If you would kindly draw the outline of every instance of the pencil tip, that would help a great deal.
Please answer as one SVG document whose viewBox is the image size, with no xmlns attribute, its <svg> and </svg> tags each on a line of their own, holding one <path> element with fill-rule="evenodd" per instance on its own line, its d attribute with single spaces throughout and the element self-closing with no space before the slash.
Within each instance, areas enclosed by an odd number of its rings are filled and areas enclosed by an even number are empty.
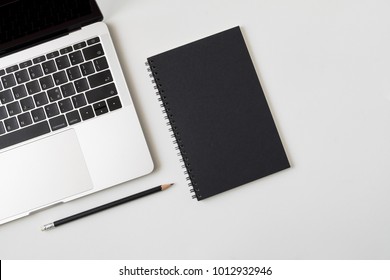
<svg viewBox="0 0 390 280">
<path fill-rule="evenodd" d="M 161 190 L 165 190 L 172 186 L 173 185 L 175 184 L 173 183 L 169 184 L 167 184 L 161 185 Z"/>
</svg>

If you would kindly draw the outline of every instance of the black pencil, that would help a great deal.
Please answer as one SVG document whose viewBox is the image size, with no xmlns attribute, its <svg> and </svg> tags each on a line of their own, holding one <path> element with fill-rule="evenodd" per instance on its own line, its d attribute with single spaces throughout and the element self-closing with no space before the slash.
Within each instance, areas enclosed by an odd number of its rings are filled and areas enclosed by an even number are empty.
<svg viewBox="0 0 390 280">
<path fill-rule="evenodd" d="M 42 231 L 46 231 L 65 224 L 87 216 L 91 215 L 110 208 L 120 205 L 139 198 L 155 193 L 161 191 L 165 190 L 174 184 L 165 184 L 141 192 L 106 204 L 93 208 L 71 216 L 67 217 L 45 225 L 41 229 Z"/>
</svg>

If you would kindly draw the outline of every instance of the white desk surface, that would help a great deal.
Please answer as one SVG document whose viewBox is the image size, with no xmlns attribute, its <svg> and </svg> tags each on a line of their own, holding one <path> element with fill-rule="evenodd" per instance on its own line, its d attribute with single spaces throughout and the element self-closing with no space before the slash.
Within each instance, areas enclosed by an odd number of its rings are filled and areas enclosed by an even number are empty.
<svg viewBox="0 0 390 280">
<path fill-rule="evenodd" d="M 0 227 L 0 259 L 267 259 L 390 259 L 390 68 L 389 1 L 378 1 L 232 0 L 185 1 L 181 0 L 98 0 L 113 37 L 156 167 L 152 174 L 105 191 L 33 215 Z M 201 202 L 192 200 L 144 64 L 147 57 L 235 26 L 241 27 L 292 165 L 290 169 L 224 193 Z M 49 232 L 40 232 L 41 225 L 162 183 L 171 182 L 177 183 L 172 189 L 72 223 Z"/>
</svg>

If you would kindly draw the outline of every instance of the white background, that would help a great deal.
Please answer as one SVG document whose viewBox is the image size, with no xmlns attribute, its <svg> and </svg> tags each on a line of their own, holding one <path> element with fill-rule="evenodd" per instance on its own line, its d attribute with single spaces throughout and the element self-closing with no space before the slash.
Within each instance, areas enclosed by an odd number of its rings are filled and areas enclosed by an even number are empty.
<svg viewBox="0 0 390 280">
<path fill-rule="evenodd" d="M 227 259 L 390 259 L 390 63 L 389 2 L 376 0 L 366 1 L 329 0 L 325 1 L 251 0 L 209 0 L 205 1 L 173 0 L 100 0 L 99 3 L 113 37 L 131 93 L 156 166 L 155 171 L 150 175 L 76 201 L 50 209 L 0 227 L 0 259 L 7 259 Z M 232 27 L 240 25 L 292 165 L 290 169 L 200 202 L 192 200 L 144 64 L 147 57 Z M 162 183 L 175 182 L 175 186 L 169 190 L 72 223 L 48 232 L 40 232 L 41 225 Z"/>
<path fill-rule="evenodd" d="M 53 280 L 53 275 L 59 280 L 77 279 L 94 279 L 99 280 L 114 279 L 146 279 L 150 280 L 161 279 L 199 279 L 217 279 L 246 280 L 250 279 L 281 280 L 289 279 L 294 280 L 313 280 L 345 279 L 364 280 L 362 279 L 388 280 L 390 276 L 389 261 L 357 260 L 296 260 L 292 261 L 280 260 L 267 261 L 255 260 L 162 260 L 155 261 L 149 260 L 137 260 L 133 261 L 123 260 L 92 260 L 78 261 L 61 260 L 27 261 L 3 261 L 2 266 L 1 277 L 5 280 L 35 279 L 44 280 Z M 243 273 L 227 276 L 213 275 L 215 267 L 219 273 L 227 272 L 226 266 L 230 274 L 234 273 L 231 267 L 241 267 Z M 164 276 L 157 275 L 151 269 L 175 271 L 176 266 L 176 273 L 183 273 L 175 276 Z M 148 271 L 150 276 L 133 276 L 137 268 L 140 275 L 141 268 Z M 268 274 L 257 274 L 249 267 L 258 267 Z M 120 270 L 126 267 L 131 274 L 120 275 Z M 243 266 L 255 275 L 241 275 L 246 272 Z M 191 270 L 193 274 L 196 268 L 196 273 L 191 276 L 186 275 Z M 198 273 L 201 268 L 203 273 Z"/>
</svg>

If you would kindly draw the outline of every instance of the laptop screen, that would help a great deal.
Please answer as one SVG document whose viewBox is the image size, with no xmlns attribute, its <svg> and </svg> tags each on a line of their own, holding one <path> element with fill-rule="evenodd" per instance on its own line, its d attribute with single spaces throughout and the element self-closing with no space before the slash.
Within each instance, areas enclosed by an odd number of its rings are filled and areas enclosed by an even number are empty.
<svg viewBox="0 0 390 280">
<path fill-rule="evenodd" d="M 93 0 L 0 0 L 0 57 L 15 51 L 43 42 L 62 35 L 86 25 L 95 22 L 102 20 L 102 15 L 95 1 Z"/>
</svg>

